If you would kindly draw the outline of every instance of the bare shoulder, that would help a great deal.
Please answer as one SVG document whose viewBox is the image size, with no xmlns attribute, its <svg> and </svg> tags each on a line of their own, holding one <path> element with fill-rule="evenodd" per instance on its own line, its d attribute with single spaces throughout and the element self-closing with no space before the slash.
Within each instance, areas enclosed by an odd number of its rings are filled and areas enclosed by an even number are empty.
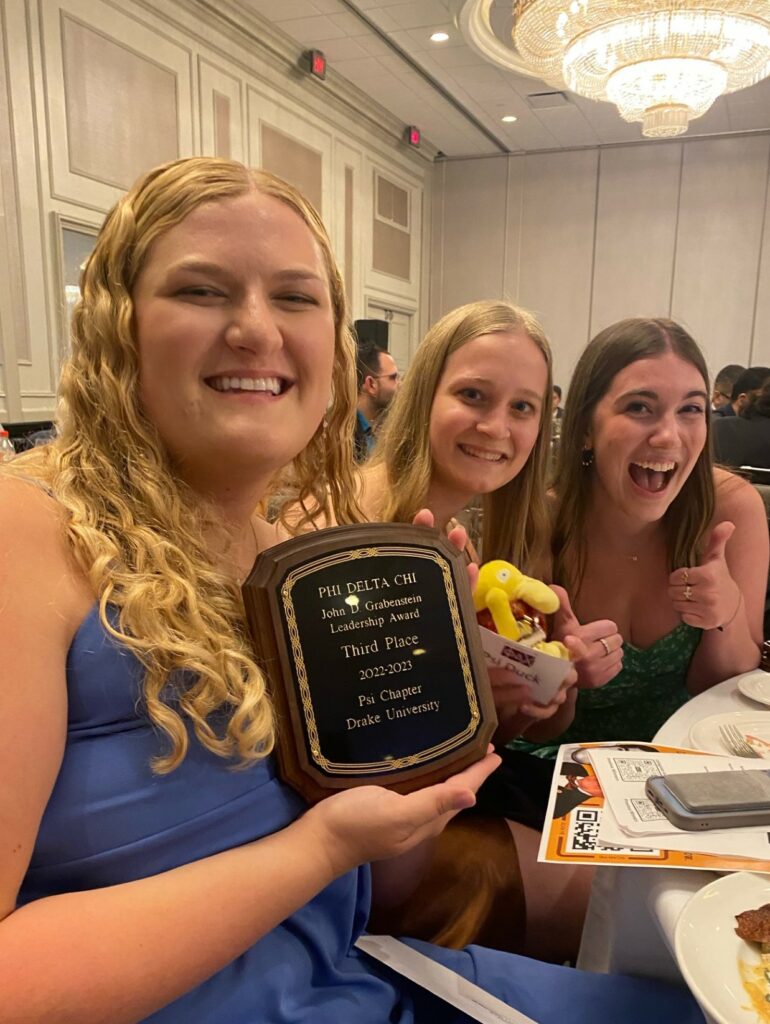
<svg viewBox="0 0 770 1024">
<path fill-rule="evenodd" d="M 66 537 L 66 513 L 58 501 L 36 479 L 0 474 L 0 560 L 3 570 L 0 574 L 0 609 L 11 614 L 4 600 L 10 599 L 18 614 L 26 613 L 35 618 L 35 607 L 46 609 L 49 616 L 47 635 L 60 636 L 63 642 L 68 642 L 95 598 L 85 574 L 77 563 Z M 27 602 L 32 606 L 24 612 Z"/>
<path fill-rule="evenodd" d="M 0 822 L 0 919 L 14 909 L 16 895 L 33 849 L 39 822 L 60 767 L 66 734 L 67 712 L 66 659 L 73 636 L 93 601 L 88 584 L 72 557 L 65 533 L 65 513 L 59 504 L 36 482 L 0 474 L 0 649 L 4 663 L 0 688 Z"/>
<path fill-rule="evenodd" d="M 64 518 L 61 508 L 42 483 L 32 478 L 0 474 L 0 546 L 32 556 L 40 544 L 44 544 L 49 555 L 52 547 L 57 547 L 57 539 L 63 542 L 63 530 Z"/>
<path fill-rule="evenodd" d="M 715 524 L 726 520 L 733 521 L 738 527 L 742 523 L 765 522 L 767 517 L 764 503 L 759 493 L 753 485 L 743 478 L 720 468 L 715 468 L 714 473 L 716 500 L 714 519 Z"/>
</svg>

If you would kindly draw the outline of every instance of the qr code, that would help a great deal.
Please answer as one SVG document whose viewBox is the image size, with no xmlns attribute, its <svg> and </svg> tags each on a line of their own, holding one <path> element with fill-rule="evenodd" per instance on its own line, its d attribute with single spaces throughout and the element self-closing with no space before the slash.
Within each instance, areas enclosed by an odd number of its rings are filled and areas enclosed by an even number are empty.
<svg viewBox="0 0 770 1024">
<path fill-rule="evenodd" d="M 620 779 L 625 782 L 643 781 L 652 776 L 661 774 L 659 763 L 655 759 L 621 758 L 614 758 L 613 763 Z"/>
<path fill-rule="evenodd" d="M 665 820 L 665 816 L 659 812 L 652 802 L 642 797 L 630 799 L 629 802 L 640 821 L 652 821 Z"/>
<path fill-rule="evenodd" d="M 600 808 L 579 808 L 575 811 L 570 827 L 567 846 L 568 852 L 579 853 L 591 853 L 595 851 L 597 843 L 600 821 Z"/>
</svg>

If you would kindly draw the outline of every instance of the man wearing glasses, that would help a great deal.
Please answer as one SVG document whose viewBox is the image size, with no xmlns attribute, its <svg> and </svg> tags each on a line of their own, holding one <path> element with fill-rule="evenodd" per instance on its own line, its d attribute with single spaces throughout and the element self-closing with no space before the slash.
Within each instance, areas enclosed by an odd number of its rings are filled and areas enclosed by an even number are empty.
<svg viewBox="0 0 770 1024">
<path fill-rule="evenodd" d="M 735 412 L 731 404 L 733 388 L 740 375 L 744 372 L 745 367 L 735 364 L 729 364 L 721 369 L 714 380 L 712 396 L 712 412 L 720 416 L 734 416 Z"/>
<path fill-rule="evenodd" d="M 358 345 L 357 362 L 358 396 L 356 425 L 355 430 L 355 457 L 358 462 L 364 462 L 372 452 L 376 442 L 376 432 L 378 424 L 399 387 L 399 371 L 393 358 L 385 351 L 371 341 L 360 341 Z"/>
</svg>

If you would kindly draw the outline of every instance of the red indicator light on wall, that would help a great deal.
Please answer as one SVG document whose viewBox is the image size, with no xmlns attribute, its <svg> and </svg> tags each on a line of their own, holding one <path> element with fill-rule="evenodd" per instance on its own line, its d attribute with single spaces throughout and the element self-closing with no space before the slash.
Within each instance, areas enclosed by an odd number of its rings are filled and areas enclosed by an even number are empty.
<svg viewBox="0 0 770 1024">
<path fill-rule="evenodd" d="M 312 75 L 322 80 L 326 78 L 327 62 L 324 52 L 314 49 L 305 52 L 305 58 L 307 62 L 307 67 Z"/>
<path fill-rule="evenodd" d="M 415 126 L 408 126 L 405 133 L 408 144 L 416 148 L 419 148 L 421 141 L 421 131 Z"/>
</svg>

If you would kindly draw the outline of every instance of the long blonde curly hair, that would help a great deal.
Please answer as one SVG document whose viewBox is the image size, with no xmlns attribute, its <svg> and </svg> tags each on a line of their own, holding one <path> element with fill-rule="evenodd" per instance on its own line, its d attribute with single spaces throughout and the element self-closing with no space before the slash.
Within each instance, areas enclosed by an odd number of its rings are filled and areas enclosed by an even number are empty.
<svg viewBox="0 0 770 1024">
<path fill-rule="evenodd" d="M 274 745 L 275 725 L 265 677 L 253 659 L 245 632 L 243 604 L 237 583 L 221 571 L 204 543 L 204 531 L 220 530 L 213 512 L 178 479 L 156 429 L 144 415 L 138 396 L 138 353 L 134 335 L 132 291 L 153 242 L 202 204 L 235 198 L 253 191 L 283 201 L 304 220 L 320 248 L 328 275 L 335 327 L 335 350 L 331 400 L 326 417 L 305 449 L 294 457 L 293 472 L 301 493 L 322 510 L 330 508 L 342 519 L 353 516 L 352 442 L 356 395 L 354 343 L 348 326 L 344 288 L 324 226 L 315 210 L 293 187 L 273 175 L 224 159 L 189 158 L 162 165 L 145 174 L 108 214 L 81 278 L 82 297 L 72 319 L 72 351 L 60 377 L 57 441 L 9 464 L 8 471 L 40 478 L 67 512 L 66 538 L 98 598 L 103 628 L 135 654 L 146 669 L 142 693 L 149 718 L 170 743 L 170 749 L 154 758 L 153 767 L 159 774 L 171 771 L 183 761 L 189 745 L 188 722 L 202 745 L 217 755 L 247 764 L 266 755 Z"/>
<path fill-rule="evenodd" d="M 549 520 L 545 491 L 548 458 L 550 453 L 552 364 L 550 347 L 543 328 L 533 314 L 509 303 L 497 300 L 484 300 L 464 305 L 448 313 L 432 326 L 417 349 L 404 381 L 391 404 L 383 431 L 368 469 L 385 465 L 387 486 L 379 516 L 385 521 L 408 522 L 425 503 L 434 469 L 429 428 L 432 407 L 438 385 L 450 355 L 475 338 L 487 334 L 523 331 L 541 351 L 547 367 L 547 379 L 540 416 L 538 435 L 533 450 L 519 474 L 504 486 L 482 498 L 484 512 L 482 549 L 485 560 L 500 558 L 511 561 L 530 573 L 542 572 L 548 542 Z"/>
</svg>

